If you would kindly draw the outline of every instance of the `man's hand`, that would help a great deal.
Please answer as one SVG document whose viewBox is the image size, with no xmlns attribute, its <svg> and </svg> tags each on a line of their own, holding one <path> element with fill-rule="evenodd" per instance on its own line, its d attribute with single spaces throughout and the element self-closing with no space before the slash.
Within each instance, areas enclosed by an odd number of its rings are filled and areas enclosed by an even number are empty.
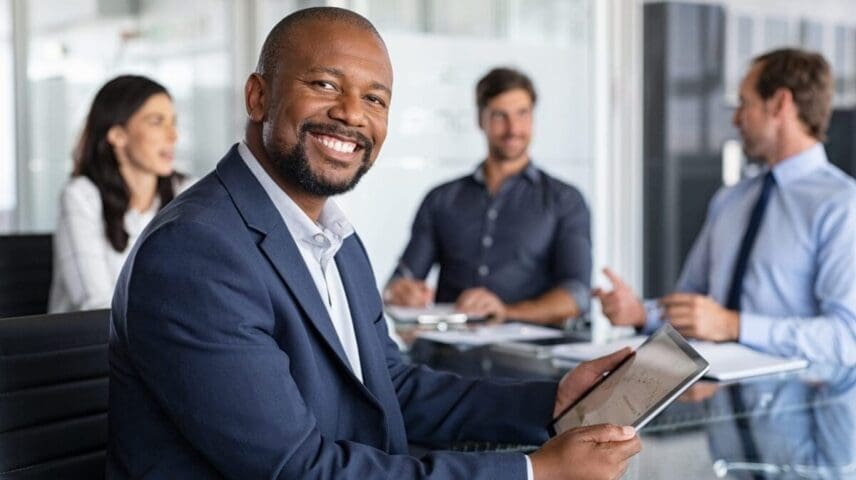
<svg viewBox="0 0 856 480">
<path fill-rule="evenodd" d="M 699 403 L 713 396 L 719 389 L 720 385 L 718 382 L 706 381 L 701 381 L 694 384 L 681 395 L 677 400 L 678 402 L 685 403 Z"/>
<path fill-rule="evenodd" d="M 530 455 L 535 480 L 572 479 L 598 480 L 603 479 L 618 479 L 627 468 L 629 459 L 641 450 L 641 442 L 632 427 L 623 427 L 612 425 L 594 425 L 570 430 L 549 440 L 537 451 Z"/>
<path fill-rule="evenodd" d="M 424 307 L 433 301 L 434 296 L 434 292 L 424 281 L 407 278 L 397 278 L 389 283 L 383 293 L 384 301 L 388 304 L 409 307 Z"/>
<path fill-rule="evenodd" d="M 506 306 L 494 293 L 487 289 L 481 287 L 464 290 L 458 298 L 456 304 L 456 309 L 470 316 L 477 317 L 489 317 L 497 321 L 503 321 L 506 316 Z"/>
<path fill-rule="evenodd" d="M 608 292 L 600 288 L 593 289 L 592 294 L 600 300 L 602 305 L 602 311 L 614 325 L 621 326 L 627 326 L 642 327 L 645 323 L 646 313 L 643 305 L 631 288 L 624 283 L 624 281 L 609 268 L 604 268 L 603 272 L 609 279 L 613 286 L 613 290 Z"/>
<path fill-rule="evenodd" d="M 628 356 L 634 352 L 629 346 L 608 355 L 582 363 L 564 375 L 559 384 L 554 409 L 553 417 L 556 417 L 588 390 L 606 373 L 612 370 Z"/>
<path fill-rule="evenodd" d="M 659 299 L 659 303 L 663 309 L 663 316 L 678 332 L 687 337 L 713 341 L 736 341 L 739 336 L 739 313 L 735 311 L 726 309 L 709 297 L 697 294 L 687 293 L 675 293 Z"/>
</svg>

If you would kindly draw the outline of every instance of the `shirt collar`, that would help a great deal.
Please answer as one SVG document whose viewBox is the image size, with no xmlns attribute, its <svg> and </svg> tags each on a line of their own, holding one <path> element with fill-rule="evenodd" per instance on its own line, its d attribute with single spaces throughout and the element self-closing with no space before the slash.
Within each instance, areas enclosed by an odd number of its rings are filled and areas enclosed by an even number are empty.
<svg viewBox="0 0 856 480">
<path fill-rule="evenodd" d="M 533 182 L 533 183 L 537 181 L 539 177 L 538 170 L 530 159 L 523 171 L 519 174 Z M 484 161 L 482 161 L 476 168 L 471 177 L 478 183 L 485 184 Z"/>
<path fill-rule="evenodd" d="M 311 248 L 313 254 L 324 266 L 336 253 L 346 238 L 354 233 L 354 229 L 339 206 L 332 199 L 326 199 L 317 223 L 312 220 L 274 181 L 267 173 L 250 150 L 244 141 L 238 143 L 238 151 L 242 159 L 259 182 L 276 207 L 292 236 Z"/>
<path fill-rule="evenodd" d="M 797 154 L 783 160 L 772 168 L 772 172 L 777 184 L 783 186 L 800 178 L 805 176 L 828 163 L 827 157 L 823 145 L 819 142 L 813 146 Z"/>
</svg>

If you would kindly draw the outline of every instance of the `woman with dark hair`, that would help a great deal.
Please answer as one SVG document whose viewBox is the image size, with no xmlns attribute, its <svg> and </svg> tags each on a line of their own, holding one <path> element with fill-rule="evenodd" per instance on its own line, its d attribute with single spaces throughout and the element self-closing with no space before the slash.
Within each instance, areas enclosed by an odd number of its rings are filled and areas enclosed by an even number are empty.
<svg viewBox="0 0 856 480">
<path fill-rule="evenodd" d="M 143 76 L 124 75 L 114 78 L 102 87 L 96 95 L 74 154 L 74 170 L 61 195 L 59 219 L 54 237 L 54 271 L 49 303 L 49 312 L 73 311 L 109 307 L 118 274 L 137 237 L 159 209 L 169 202 L 189 184 L 182 175 L 173 170 L 174 147 L 177 139 L 176 117 L 171 97 L 165 87 Z"/>
</svg>

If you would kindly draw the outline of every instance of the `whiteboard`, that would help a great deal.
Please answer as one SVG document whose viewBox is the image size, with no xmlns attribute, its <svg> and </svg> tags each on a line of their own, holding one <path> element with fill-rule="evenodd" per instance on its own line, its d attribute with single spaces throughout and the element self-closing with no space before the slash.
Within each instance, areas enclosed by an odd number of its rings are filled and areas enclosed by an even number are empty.
<svg viewBox="0 0 856 480">
<path fill-rule="evenodd" d="M 593 147 L 593 100 L 590 69 L 592 49 L 583 42 L 562 46 L 527 45 L 502 39 L 489 39 L 447 35 L 407 33 L 383 33 L 391 57 L 395 78 L 387 139 L 373 168 L 353 191 L 338 198 L 338 202 L 347 213 L 367 248 L 379 286 L 386 282 L 408 240 L 413 218 L 424 195 L 437 184 L 471 172 L 484 157 L 487 147 L 477 121 L 474 90 L 477 80 L 495 66 L 510 66 L 521 70 L 532 78 L 538 94 L 530 153 L 536 164 L 552 175 L 574 185 L 590 200 L 593 188 L 592 171 Z"/>
</svg>

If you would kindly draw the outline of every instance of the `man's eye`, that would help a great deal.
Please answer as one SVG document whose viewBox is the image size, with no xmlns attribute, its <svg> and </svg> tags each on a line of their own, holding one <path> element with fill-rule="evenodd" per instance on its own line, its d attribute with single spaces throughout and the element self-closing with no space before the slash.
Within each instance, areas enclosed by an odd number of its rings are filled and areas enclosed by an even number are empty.
<svg viewBox="0 0 856 480">
<path fill-rule="evenodd" d="M 380 106 L 386 106 L 386 102 L 381 98 L 377 96 L 373 95 L 369 95 L 365 98 L 370 102 L 376 104 Z"/>
<path fill-rule="evenodd" d="M 335 89 L 335 85 L 333 83 L 319 80 L 320 81 L 317 81 L 313 82 L 314 85 L 322 89 L 329 90 L 333 90 Z"/>
</svg>

